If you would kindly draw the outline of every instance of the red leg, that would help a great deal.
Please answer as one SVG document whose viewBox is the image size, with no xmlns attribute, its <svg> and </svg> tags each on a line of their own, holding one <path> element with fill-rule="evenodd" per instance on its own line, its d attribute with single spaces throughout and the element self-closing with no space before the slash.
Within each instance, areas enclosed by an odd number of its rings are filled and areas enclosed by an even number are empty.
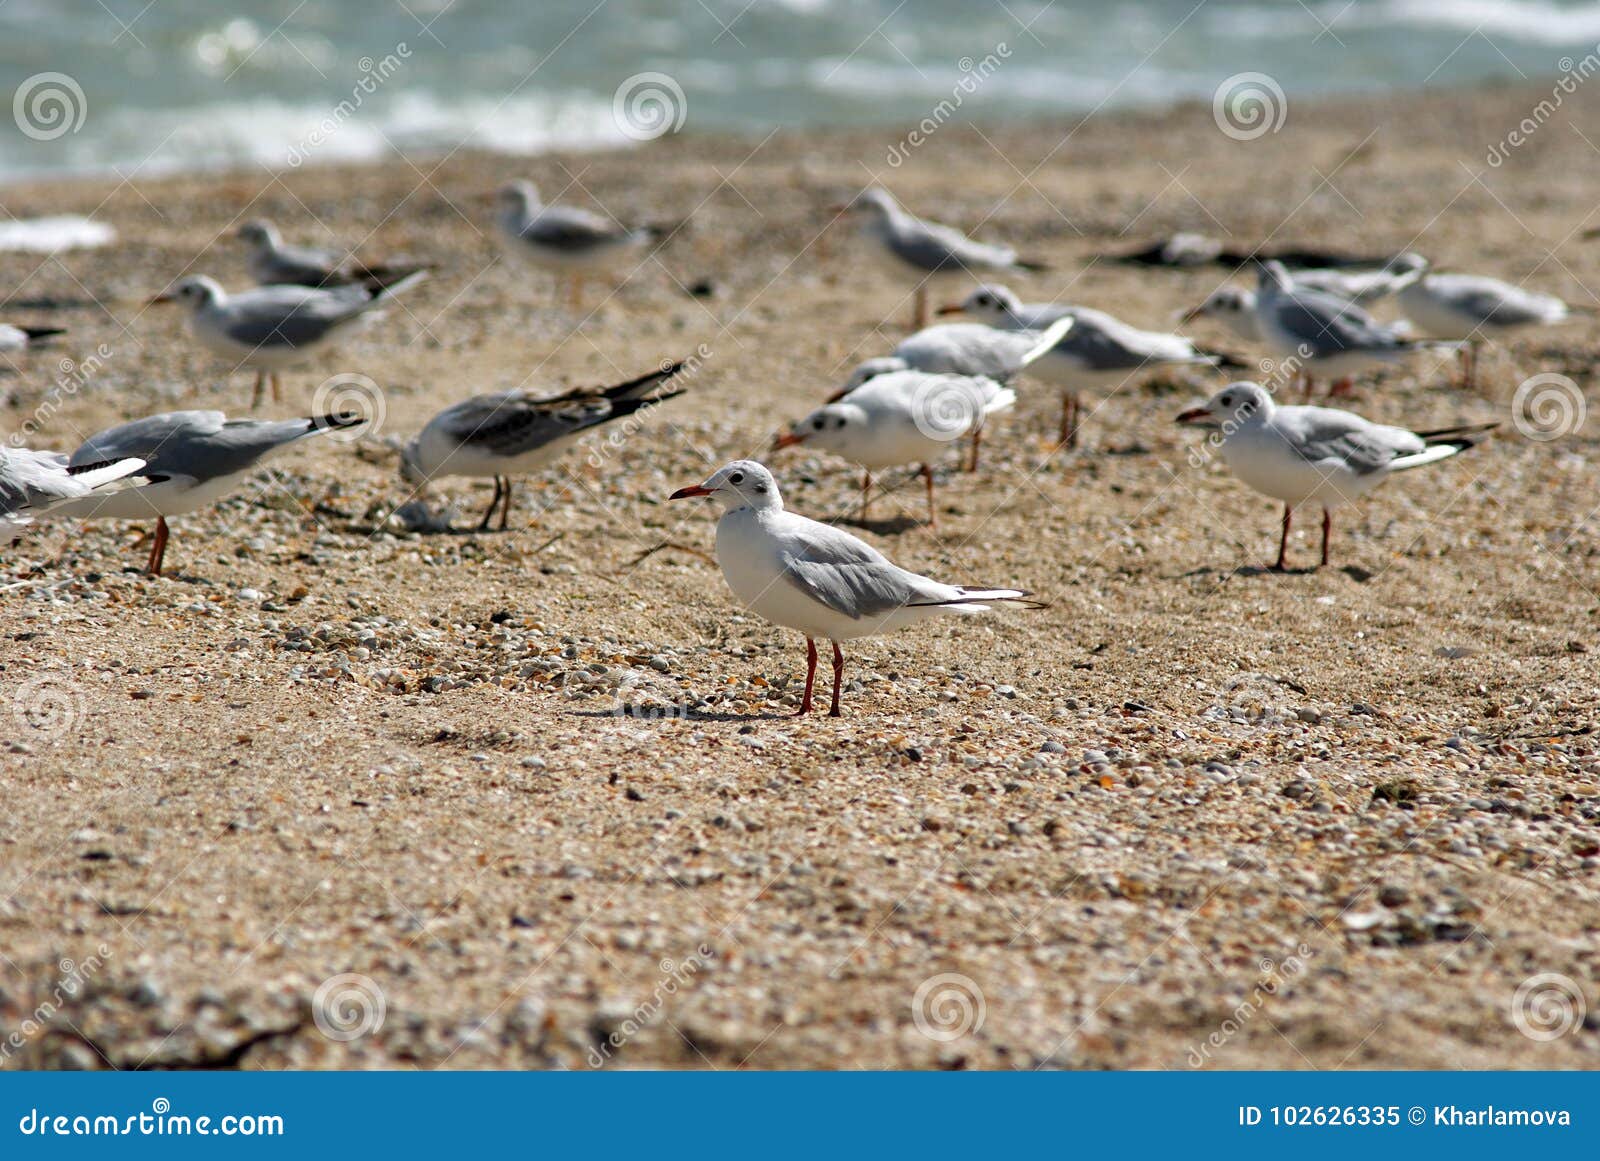
<svg viewBox="0 0 1600 1161">
<path fill-rule="evenodd" d="M 151 553 L 147 563 L 147 573 L 152 576 L 160 577 L 166 547 L 169 536 L 169 531 L 167 523 L 164 517 L 159 516 Z"/>
<path fill-rule="evenodd" d="M 832 643 L 833 651 L 833 673 L 834 677 L 832 702 L 830 710 L 830 716 L 837 717 L 841 716 L 840 703 L 842 675 L 844 660 L 841 648 L 836 640 Z"/>
<path fill-rule="evenodd" d="M 1282 520 L 1282 529 L 1280 543 L 1280 549 L 1276 563 L 1273 567 L 1275 571 L 1286 571 L 1286 550 L 1291 527 L 1292 507 L 1286 505 L 1285 511 Z"/>
<path fill-rule="evenodd" d="M 266 386 L 266 373 L 258 371 L 253 390 L 250 409 L 253 413 L 259 406 L 265 394 Z"/>
<path fill-rule="evenodd" d="M 913 330 L 920 330 L 928 324 L 928 315 L 927 292 L 925 284 L 919 284 L 914 292 L 913 315 Z"/>
<path fill-rule="evenodd" d="M 1353 380 L 1347 375 L 1333 384 L 1329 391 L 1329 398 L 1345 397 L 1353 394 Z"/>
<path fill-rule="evenodd" d="M 926 489 L 928 516 L 928 524 L 930 528 L 936 528 L 936 516 L 934 502 L 934 477 L 930 465 L 924 463 L 921 467 L 921 473 L 925 481 Z"/>
<path fill-rule="evenodd" d="M 1062 413 L 1057 447 L 1075 447 L 1077 443 L 1078 411 L 1078 399 L 1075 391 L 1068 391 L 1062 395 Z"/>
<path fill-rule="evenodd" d="M 862 487 L 860 514 L 859 519 L 864 523 L 867 519 L 872 479 L 869 471 L 864 471 Z"/>
<path fill-rule="evenodd" d="M 1329 546 L 1331 534 L 1331 513 L 1325 506 L 1323 515 L 1322 532 L 1321 565 L 1326 567 L 1329 563 Z"/>
<path fill-rule="evenodd" d="M 503 503 L 499 525 L 499 531 L 507 531 L 512 498 L 512 481 L 510 477 L 505 478 Z"/>
<path fill-rule="evenodd" d="M 815 641 L 807 636 L 807 674 L 801 708 L 797 712 L 796 716 L 808 714 L 812 707 L 812 697 L 818 657 Z"/>
<path fill-rule="evenodd" d="M 976 472 L 979 465 L 979 453 L 981 442 L 981 425 L 973 429 L 970 455 L 967 472 Z"/>
<path fill-rule="evenodd" d="M 282 403 L 281 379 L 278 373 L 274 372 L 268 376 L 273 401 L 276 403 Z"/>
</svg>

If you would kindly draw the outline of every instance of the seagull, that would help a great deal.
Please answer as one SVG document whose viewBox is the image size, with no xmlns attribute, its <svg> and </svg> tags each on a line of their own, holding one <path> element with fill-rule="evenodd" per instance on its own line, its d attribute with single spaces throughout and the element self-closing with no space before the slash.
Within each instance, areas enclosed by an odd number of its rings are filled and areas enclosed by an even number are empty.
<svg viewBox="0 0 1600 1161">
<path fill-rule="evenodd" d="M 578 206 L 543 205 L 535 187 L 529 181 L 518 180 L 503 186 L 498 193 L 496 223 L 509 252 L 532 265 L 569 273 L 569 306 L 574 311 L 580 310 L 584 275 L 589 270 L 603 265 L 621 253 L 657 241 L 663 231 L 657 227 L 628 227 Z"/>
<path fill-rule="evenodd" d="M 1256 311 L 1256 294 L 1248 289 L 1231 285 L 1224 285 L 1217 288 L 1198 305 L 1178 315 L 1178 322 L 1189 323 L 1201 318 L 1212 318 L 1228 326 L 1238 337 L 1253 343 L 1265 343 Z"/>
<path fill-rule="evenodd" d="M 805 416 L 775 440 L 773 451 L 804 443 L 837 455 L 864 468 L 860 520 L 866 520 L 873 470 L 918 462 L 926 485 L 929 527 L 935 526 L 933 462 L 954 441 L 969 435 L 975 437 L 971 463 L 977 463 L 976 435 L 989 416 L 1012 407 L 1017 397 L 1014 391 L 989 378 L 925 373 L 920 371 L 897 371 L 871 378 L 855 390 Z"/>
<path fill-rule="evenodd" d="M 830 716 L 839 716 L 843 658 L 839 642 L 884 633 L 937 615 L 976 614 L 995 604 L 1012 603 L 1040 609 L 1026 591 L 1007 588 L 972 588 L 942 583 L 898 567 L 865 542 L 841 529 L 786 511 L 773 476 L 761 463 L 740 459 L 723 466 L 704 483 L 679 489 L 668 498 L 715 497 L 725 508 L 716 532 L 716 556 L 731 590 L 745 607 L 773 624 L 802 632 L 807 638 L 807 677 L 799 715 L 810 713 L 818 658 L 816 638 L 832 643 L 834 682 Z"/>
<path fill-rule="evenodd" d="M 71 467 L 67 456 L 60 453 L 0 445 L 0 544 L 9 542 L 37 517 L 49 514 L 68 501 L 91 494 L 115 482 L 136 474 L 146 466 L 143 459 L 132 457 Z"/>
<path fill-rule="evenodd" d="M 140 520 L 157 517 L 157 526 L 146 572 L 160 577 L 169 534 L 167 518 L 196 511 L 217 501 L 235 489 L 264 459 L 305 438 L 366 423 L 359 416 L 333 415 L 286 420 L 229 419 L 220 411 L 190 410 L 158 414 L 106 429 L 89 438 L 71 457 L 71 466 L 118 461 L 132 457 L 146 462 L 139 474 L 147 481 L 143 485 L 66 502 L 57 509 L 58 515 L 90 519 Z"/>
<path fill-rule="evenodd" d="M 894 268 L 902 274 L 908 269 L 920 276 L 915 289 L 913 331 L 928 325 L 927 286 L 928 278 L 964 272 L 1009 271 L 1037 272 L 1048 269 L 1041 264 L 1020 259 L 1012 247 L 977 242 L 951 227 L 919 219 L 902 208 L 888 192 L 872 186 L 837 211 L 864 214 L 864 232 L 880 243 Z"/>
<path fill-rule="evenodd" d="M 66 333 L 64 328 L 27 326 L 0 323 L 0 352 L 9 353 L 24 351 L 37 344 L 41 340 Z"/>
<path fill-rule="evenodd" d="M 966 313 L 989 321 L 991 325 L 1016 330 L 1040 330 L 1065 317 L 1075 321 L 1069 332 L 1033 365 L 1030 372 L 1063 388 L 1063 406 L 1059 442 L 1063 446 L 1076 446 L 1079 409 L 1078 392 L 1084 388 L 1112 388 L 1122 385 L 1135 372 L 1161 366 L 1242 366 L 1236 359 L 1199 350 L 1190 340 L 1178 335 L 1140 330 L 1108 314 L 1087 308 L 1050 304 L 1024 304 L 1005 285 L 980 286 L 961 303 L 940 308 L 940 314 Z"/>
<path fill-rule="evenodd" d="M 1376 270 L 1357 271 L 1329 268 L 1290 270 L 1294 287 L 1332 294 L 1350 303 L 1363 304 L 1396 294 L 1423 276 L 1428 262 L 1417 254 L 1402 254 L 1386 266 Z M 1225 324 L 1241 338 L 1254 343 L 1265 343 L 1256 313 L 1257 296 L 1253 291 L 1229 284 L 1219 287 L 1197 306 L 1181 313 L 1177 320 L 1186 323 L 1209 316 Z"/>
<path fill-rule="evenodd" d="M 1421 350 L 1455 348 L 1458 344 L 1409 339 L 1399 327 L 1382 325 L 1360 306 L 1323 291 L 1299 288 L 1281 262 L 1269 261 L 1259 265 L 1255 312 L 1264 341 L 1286 360 L 1293 360 L 1306 379 L 1306 393 L 1310 394 L 1313 368 L 1340 379 L 1340 385 L 1347 385 L 1354 372 L 1377 363 L 1394 362 Z"/>
<path fill-rule="evenodd" d="M 1323 505 L 1321 565 L 1328 565 L 1332 508 L 1358 499 L 1393 473 L 1439 462 L 1471 447 L 1497 424 L 1492 423 L 1421 432 L 1375 423 L 1348 411 L 1314 406 L 1278 406 L 1268 391 L 1254 382 L 1236 382 L 1216 393 L 1205 405 L 1182 412 L 1176 422 L 1214 432 L 1207 441 L 1219 449 L 1229 469 L 1252 489 L 1285 503 L 1279 553 L 1273 570 L 1284 571 L 1293 508 L 1314 499 Z"/>
<path fill-rule="evenodd" d="M 252 247 L 248 262 L 249 273 L 261 285 L 298 285 L 317 288 L 351 285 L 360 285 L 372 290 L 380 290 L 422 269 L 416 266 L 370 265 L 355 260 L 353 256 L 331 249 L 286 244 L 274 223 L 262 218 L 242 224 L 237 236 Z"/>
<path fill-rule="evenodd" d="M 1434 338 L 1461 341 L 1461 366 L 1463 386 L 1472 387 L 1475 379 L 1478 344 L 1484 339 L 1526 327 L 1561 323 L 1569 320 L 1573 310 L 1563 300 L 1551 295 L 1531 291 L 1491 277 L 1457 273 L 1430 273 L 1399 291 L 1398 302 L 1409 319 Z"/>
<path fill-rule="evenodd" d="M 1005 384 L 1054 347 L 1073 326 L 1073 319 L 1065 316 L 1039 332 L 1006 330 L 980 323 L 937 324 L 915 332 L 899 343 L 891 355 L 865 360 L 854 369 L 845 386 L 827 401 L 833 403 L 877 375 L 903 370 L 985 377 Z"/>
<path fill-rule="evenodd" d="M 528 474 L 545 466 L 584 433 L 683 394 L 683 390 L 657 391 L 687 365 L 682 361 L 667 363 L 658 370 L 612 387 L 575 389 L 556 396 L 536 397 L 521 389 L 472 397 L 439 412 L 401 451 L 401 478 L 420 488 L 441 476 L 491 477 L 495 483 L 494 495 L 477 528 L 486 531 L 497 506 L 501 506 L 500 530 L 506 530 L 512 498 L 511 476 Z"/>
<path fill-rule="evenodd" d="M 379 310 L 404 290 L 427 278 L 426 271 L 417 271 L 377 291 L 357 284 L 324 289 L 293 285 L 266 286 L 229 295 L 215 280 L 204 276 L 188 276 L 167 291 L 149 300 L 151 304 L 179 302 L 190 308 L 189 325 L 192 334 L 206 347 L 257 373 L 250 409 L 259 406 L 269 379 L 274 401 L 281 399 L 277 369 L 307 361 L 324 346 L 380 316 Z"/>
</svg>

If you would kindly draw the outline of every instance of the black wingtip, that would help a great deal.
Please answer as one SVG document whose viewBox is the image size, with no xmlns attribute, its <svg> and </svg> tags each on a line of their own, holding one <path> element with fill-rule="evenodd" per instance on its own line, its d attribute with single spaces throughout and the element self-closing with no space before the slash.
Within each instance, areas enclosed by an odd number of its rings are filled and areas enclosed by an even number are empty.
<svg viewBox="0 0 1600 1161">
<path fill-rule="evenodd" d="M 1207 349 L 1200 349 L 1201 354 L 1215 361 L 1215 365 L 1218 369 L 1233 370 L 1241 370 L 1252 369 L 1257 365 L 1250 361 L 1226 352 Z"/>
<path fill-rule="evenodd" d="M 21 330 L 30 340 L 46 338 L 67 333 L 66 328 L 56 327 L 19 326 L 15 329 Z"/>
<path fill-rule="evenodd" d="M 1414 433 L 1423 440 L 1426 446 L 1456 445 L 1461 450 L 1475 446 L 1481 439 L 1501 426 L 1498 420 L 1484 423 L 1458 426 Z"/>
<path fill-rule="evenodd" d="M 353 413 L 339 413 L 320 416 L 307 417 L 307 422 L 311 424 L 313 430 L 335 430 L 346 429 L 364 424 L 369 422 L 369 417 Z"/>
<path fill-rule="evenodd" d="M 664 363 L 655 370 L 619 384 L 603 389 L 605 397 L 615 402 L 645 395 L 682 372 L 689 366 L 689 360 L 677 360 Z"/>
<path fill-rule="evenodd" d="M 69 465 L 66 469 L 68 476 L 76 476 L 98 470 L 109 468 L 120 462 L 120 460 L 104 460 L 96 462 L 73 465 Z"/>
</svg>

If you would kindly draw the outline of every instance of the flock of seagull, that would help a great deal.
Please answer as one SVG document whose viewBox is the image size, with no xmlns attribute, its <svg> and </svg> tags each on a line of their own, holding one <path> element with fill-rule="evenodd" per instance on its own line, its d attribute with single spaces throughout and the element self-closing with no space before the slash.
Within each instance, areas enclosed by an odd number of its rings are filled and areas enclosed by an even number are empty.
<svg viewBox="0 0 1600 1161">
<path fill-rule="evenodd" d="M 1313 501 L 1323 506 L 1322 564 L 1328 564 L 1332 513 L 1398 472 L 1434 464 L 1473 446 L 1494 424 L 1420 432 L 1374 423 L 1350 411 L 1310 404 L 1316 375 L 1335 381 L 1329 396 L 1345 391 L 1353 374 L 1424 351 L 1459 350 L 1463 384 L 1472 385 L 1479 343 L 1518 329 L 1565 322 L 1574 310 L 1559 299 L 1481 275 L 1435 272 L 1421 255 L 1406 253 L 1364 262 L 1310 253 L 1233 255 L 1184 234 L 1124 259 L 1146 264 L 1254 266 L 1257 286 L 1224 285 L 1180 319 L 1213 319 L 1279 358 L 1276 379 L 1302 384 L 1306 403 L 1281 404 L 1267 385 L 1234 381 L 1176 419 L 1204 431 L 1230 470 L 1253 489 L 1285 505 L 1276 569 L 1284 570 L 1293 511 Z M 1077 444 L 1084 392 L 1110 390 L 1159 367 L 1226 373 L 1252 364 L 1174 333 L 1146 330 L 1088 306 L 1024 302 L 1003 284 L 986 282 L 937 312 L 968 321 L 931 323 L 928 289 L 948 281 L 1046 270 L 1009 248 L 912 215 L 882 188 L 869 188 L 835 211 L 859 220 L 873 255 L 912 283 L 913 332 L 889 353 L 861 362 L 836 394 L 775 439 L 773 450 L 802 445 L 831 453 L 863 470 L 861 516 L 866 517 L 875 471 L 915 465 L 926 482 L 929 526 L 935 522 L 933 465 L 956 443 L 966 441 L 965 468 L 978 471 L 984 425 L 1015 404 L 1019 379 L 1035 379 L 1060 391 L 1059 446 Z M 731 590 L 752 612 L 808 638 L 808 668 L 801 713 L 811 712 L 820 638 L 833 643 L 833 713 L 840 713 L 841 643 L 940 614 L 968 615 L 996 604 L 1036 605 L 1024 589 L 950 585 L 901 569 L 855 535 L 786 510 L 771 472 L 755 460 L 737 460 L 670 498 L 705 497 L 722 505 L 715 551 Z M 173 517 L 208 506 L 238 488 L 269 457 L 305 439 L 364 423 L 358 416 L 329 415 L 287 420 L 230 419 L 218 410 L 185 410 L 134 420 L 95 434 L 69 455 L 0 444 L 0 544 L 23 534 L 37 517 L 157 521 L 146 572 L 160 576 Z M 282 399 L 280 373 L 338 345 L 430 273 L 414 264 L 360 264 L 349 254 L 286 243 L 273 223 L 253 220 L 239 229 L 256 287 L 231 294 L 209 276 L 187 276 L 150 301 L 180 303 L 195 341 L 256 377 L 251 407 Z M 682 395 L 681 362 L 622 383 L 541 396 L 522 389 L 476 396 L 445 408 L 400 448 L 400 476 L 418 490 L 448 475 L 493 479 L 495 494 L 477 527 L 508 526 L 513 479 L 544 468 L 586 432 Z M 627 226 L 579 207 L 543 204 L 532 184 L 518 180 L 497 196 L 496 225 L 509 254 L 567 280 L 570 304 L 581 304 L 585 279 L 660 241 L 663 226 Z M 0 324 L 0 352 L 21 350 L 61 332 Z M 1405 318 L 1381 322 L 1368 308 L 1391 298 Z"/>
</svg>

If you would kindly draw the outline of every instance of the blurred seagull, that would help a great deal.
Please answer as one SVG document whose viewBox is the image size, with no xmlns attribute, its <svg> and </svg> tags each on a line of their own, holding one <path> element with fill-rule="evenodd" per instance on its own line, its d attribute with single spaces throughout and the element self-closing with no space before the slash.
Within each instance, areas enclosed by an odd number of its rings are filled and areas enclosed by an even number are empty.
<svg viewBox="0 0 1600 1161">
<path fill-rule="evenodd" d="M 836 401 L 821 407 L 797 422 L 774 442 L 774 451 L 803 443 L 835 454 L 864 468 L 860 520 L 866 519 L 874 469 L 918 463 L 926 486 L 929 526 L 935 526 L 933 462 L 955 441 L 978 432 L 990 416 L 1013 406 L 1016 392 L 991 379 L 907 370 L 878 375 Z M 977 446 L 974 441 L 971 463 L 976 464 Z"/>
<path fill-rule="evenodd" d="M 683 390 L 658 391 L 686 366 L 685 362 L 674 362 L 639 378 L 606 388 L 578 388 L 556 396 L 536 397 L 521 389 L 469 398 L 440 412 L 401 451 L 401 475 L 405 481 L 420 488 L 441 476 L 461 476 L 494 479 L 494 495 L 477 528 L 486 531 L 497 506 L 501 507 L 499 529 L 506 530 L 512 498 L 512 476 L 529 474 L 545 466 L 586 432 L 683 394 Z"/>
<path fill-rule="evenodd" d="M 979 323 L 936 324 L 916 332 L 899 343 L 891 355 L 865 360 L 854 369 L 845 386 L 827 401 L 835 402 L 875 376 L 895 371 L 916 370 L 932 373 L 980 376 L 1006 383 L 1052 349 L 1072 327 L 1073 319 L 1065 316 L 1039 332 L 1006 330 Z"/>
<path fill-rule="evenodd" d="M 830 716 L 839 716 L 844 659 L 839 642 L 888 632 L 937 615 L 980 613 L 993 604 L 1014 603 L 1038 609 L 1025 590 L 1005 588 L 971 588 L 941 583 L 896 566 L 870 545 L 845 531 L 786 511 L 773 476 L 761 463 L 740 459 L 721 468 L 702 484 L 679 489 L 668 498 L 713 497 L 725 508 L 716 528 L 716 555 L 730 589 L 746 608 L 777 626 L 801 631 L 807 638 L 807 676 L 799 714 L 811 713 L 820 637 L 832 643 L 834 680 Z"/>
<path fill-rule="evenodd" d="M 145 460 L 134 457 L 70 467 L 68 457 L 60 453 L 0 445 L 0 544 L 9 542 L 36 518 L 55 511 L 68 501 L 89 495 L 111 484 L 133 475 L 145 467 Z"/>
<path fill-rule="evenodd" d="M 1020 259 L 1012 247 L 978 242 L 948 226 L 919 219 L 902 208 L 886 190 L 872 186 L 858 195 L 849 203 L 836 211 L 863 214 L 865 233 L 879 243 L 895 269 L 902 273 L 909 269 L 919 276 L 914 295 L 912 330 L 924 327 L 928 323 L 927 283 L 931 277 L 965 273 L 1020 271 L 1033 272 L 1046 270 L 1045 265 Z"/>
<path fill-rule="evenodd" d="M 152 576 L 160 576 L 169 534 L 167 518 L 189 513 L 216 502 L 240 486 L 248 475 L 270 456 L 303 439 L 367 422 L 362 417 L 335 415 L 287 420 L 228 419 L 221 411 L 193 410 L 158 414 L 104 430 L 91 437 L 71 455 L 72 467 L 138 458 L 146 464 L 140 472 L 145 484 L 70 501 L 56 509 L 58 515 L 87 519 L 158 520 L 146 571 Z"/>
<path fill-rule="evenodd" d="M 1574 309 L 1556 296 L 1530 291 L 1492 277 L 1457 273 L 1430 273 L 1399 291 L 1398 302 L 1409 319 L 1433 338 L 1460 341 L 1462 385 L 1471 389 L 1475 380 L 1478 345 L 1486 338 L 1497 337 L 1525 327 L 1561 324 L 1570 319 Z"/>
<path fill-rule="evenodd" d="M 628 227 L 580 207 L 542 204 L 533 183 L 519 179 L 503 186 L 498 193 L 496 223 L 509 253 L 528 263 L 569 275 L 569 308 L 574 311 L 581 309 L 583 280 L 587 271 L 605 266 L 623 252 L 642 247 L 660 238 L 664 230 L 656 226 Z"/>
<path fill-rule="evenodd" d="M 67 333 L 64 328 L 27 326 L 0 323 L 0 352 L 9 353 L 24 351 L 37 344 L 41 340 Z"/>
<path fill-rule="evenodd" d="M 1232 357 L 1199 350 L 1191 340 L 1174 334 L 1140 330 L 1100 310 L 1054 304 L 1024 304 L 1004 285 L 981 286 L 959 304 L 941 307 L 940 314 L 964 313 L 987 320 L 991 325 L 1016 330 L 1040 330 L 1065 317 L 1074 320 L 1070 331 L 1030 368 L 1030 373 L 1063 387 L 1059 443 L 1064 446 L 1076 446 L 1080 406 L 1077 393 L 1084 388 L 1112 388 L 1123 385 L 1134 372 L 1162 366 L 1242 366 Z"/>
<path fill-rule="evenodd" d="M 324 289 L 294 285 L 266 286 L 229 295 L 215 280 L 204 276 L 187 276 L 169 290 L 149 300 L 151 304 L 178 302 L 190 308 L 189 329 L 203 346 L 257 373 L 250 409 L 260 404 L 269 379 L 274 401 L 282 400 L 277 370 L 307 361 L 319 350 L 381 316 L 380 309 L 403 291 L 428 277 L 426 271 L 417 271 L 378 291 L 357 284 Z"/>
<path fill-rule="evenodd" d="M 252 247 L 248 260 L 248 271 L 259 285 L 298 285 L 317 288 L 358 285 L 377 291 L 419 271 L 422 267 L 384 264 L 369 265 L 332 249 L 285 244 L 275 224 L 267 220 L 257 219 L 241 225 L 237 236 Z"/>
<path fill-rule="evenodd" d="M 1315 500 L 1323 505 L 1321 565 L 1328 565 L 1332 508 L 1356 500 L 1392 474 L 1445 460 L 1470 447 L 1497 425 L 1492 423 L 1421 432 L 1373 423 L 1349 411 L 1313 406 L 1278 406 L 1266 390 L 1254 382 L 1237 382 L 1219 391 L 1205 405 L 1182 412 L 1176 422 L 1220 433 L 1211 437 L 1231 471 L 1250 487 L 1285 504 L 1279 552 L 1274 570 L 1284 571 L 1293 508 Z"/>
</svg>

